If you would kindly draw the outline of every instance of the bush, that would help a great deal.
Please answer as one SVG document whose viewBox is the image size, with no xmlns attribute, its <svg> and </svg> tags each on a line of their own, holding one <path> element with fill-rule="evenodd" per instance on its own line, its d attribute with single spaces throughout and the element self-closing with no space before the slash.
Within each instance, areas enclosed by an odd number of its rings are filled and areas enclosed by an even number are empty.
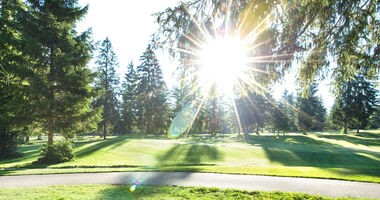
<svg viewBox="0 0 380 200">
<path fill-rule="evenodd" d="M 66 140 L 62 140 L 49 145 L 47 144 L 43 145 L 41 149 L 41 155 L 42 157 L 38 159 L 37 163 L 40 164 L 50 164 L 64 162 L 71 160 L 74 156 L 72 145 L 70 141 Z"/>
</svg>

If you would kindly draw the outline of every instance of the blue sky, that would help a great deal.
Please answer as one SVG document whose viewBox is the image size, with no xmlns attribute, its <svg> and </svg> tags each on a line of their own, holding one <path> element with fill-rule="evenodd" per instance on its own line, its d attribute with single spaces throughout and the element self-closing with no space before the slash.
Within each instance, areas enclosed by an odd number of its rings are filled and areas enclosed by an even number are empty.
<svg viewBox="0 0 380 200">
<path fill-rule="evenodd" d="M 158 12 L 163 11 L 168 7 L 177 6 L 178 0 L 140 0 L 136 1 L 116 0 L 79 0 L 80 6 L 89 5 L 89 11 L 85 18 L 78 24 L 77 29 L 80 33 L 92 27 L 93 36 L 96 41 L 103 40 L 108 36 L 112 43 L 115 52 L 118 58 L 120 65 L 117 71 L 123 79 L 128 63 L 132 61 L 138 65 L 140 55 L 143 53 L 152 35 L 157 30 L 158 25 L 154 23 L 155 19 L 152 14 Z M 161 64 L 167 86 L 172 87 L 177 77 L 173 77 L 173 72 L 175 71 L 177 64 L 170 61 L 164 52 L 160 51 L 156 53 Z M 285 76 L 284 80 L 278 83 L 274 88 L 273 95 L 276 99 L 280 98 L 285 87 L 290 91 L 295 92 L 296 72 L 291 72 Z M 332 106 L 334 99 L 332 95 L 328 92 L 329 86 L 329 79 L 321 82 L 318 94 L 322 97 L 325 105 L 328 109 Z"/>
</svg>

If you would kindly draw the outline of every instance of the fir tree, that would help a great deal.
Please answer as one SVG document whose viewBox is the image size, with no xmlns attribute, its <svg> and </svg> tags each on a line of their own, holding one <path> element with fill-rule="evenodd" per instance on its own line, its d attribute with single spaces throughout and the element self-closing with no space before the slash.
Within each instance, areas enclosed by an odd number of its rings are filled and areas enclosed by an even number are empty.
<svg viewBox="0 0 380 200">
<path fill-rule="evenodd" d="M 264 125 L 268 103 L 263 95 L 256 93 L 248 92 L 248 96 L 244 96 L 238 99 L 236 103 L 237 108 L 240 119 L 241 124 L 245 134 L 248 134 L 252 127 L 255 127 L 256 131 L 256 134 L 259 135 L 259 129 L 264 127 Z"/>
<path fill-rule="evenodd" d="M 285 90 L 282 98 L 285 103 L 284 104 L 286 115 L 287 115 L 289 119 L 288 123 L 289 128 L 291 131 L 295 131 L 297 130 L 296 121 L 296 115 L 295 102 L 293 94 L 288 92 L 289 91 Z"/>
<path fill-rule="evenodd" d="M 313 130 L 322 130 L 325 117 L 326 111 L 322 104 L 321 99 L 316 96 L 317 88 L 317 83 L 316 85 L 315 81 L 309 89 L 309 96 L 307 97 L 303 97 L 300 93 L 297 99 L 297 125 L 298 129 L 302 131 L 304 135 L 305 133 L 306 135 L 306 131 Z"/>
<path fill-rule="evenodd" d="M 22 53 L 23 49 L 23 37 L 22 26 L 26 25 L 20 14 L 24 12 L 25 6 L 21 1 L 9 1 L 5 0 L 0 2 L 0 103 L 0 136 L 1 140 L 0 145 L 0 157 L 16 156 L 17 146 L 17 138 L 20 133 L 20 130 L 33 120 L 33 108 L 29 103 L 33 103 L 30 97 L 30 86 L 28 82 L 32 76 L 27 76 L 34 73 L 27 67 L 28 61 L 28 56 Z"/>
<path fill-rule="evenodd" d="M 106 135 L 109 133 L 109 128 L 114 126 L 117 124 L 119 117 L 119 113 L 117 109 L 118 103 L 117 97 L 118 93 L 118 88 L 119 80 L 114 67 L 118 67 L 118 63 L 116 55 L 112 49 L 112 45 L 110 41 L 107 37 L 102 43 L 99 50 L 99 54 L 96 61 L 97 67 L 96 74 L 97 72 L 97 78 L 95 83 L 95 87 L 99 94 L 99 96 L 94 103 L 95 107 L 103 107 L 102 116 L 102 121 L 98 124 L 101 129 L 103 138 L 106 139 Z"/>
<path fill-rule="evenodd" d="M 23 53 L 28 55 L 32 62 L 28 67 L 34 72 L 29 82 L 31 89 L 31 105 L 35 110 L 35 118 L 40 120 L 44 127 L 48 132 L 48 144 L 53 144 L 54 133 L 60 133 L 66 137 L 71 137 L 75 134 L 89 131 L 95 128 L 98 114 L 97 112 L 90 109 L 90 99 L 95 95 L 90 85 L 93 79 L 91 72 L 86 66 L 91 56 L 92 46 L 89 41 L 90 35 L 89 31 L 79 34 L 75 32 L 75 24 L 87 13 L 88 7 L 83 8 L 79 7 L 76 0 L 70 1 L 59 0 L 53 1 L 34 1 L 30 0 L 26 1 L 27 9 L 23 14 L 25 25 L 22 30 L 25 45 L 23 49 Z"/>
<path fill-rule="evenodd" d="M 272 99 L 271 101 L 271 105 L 268 110 L 268 117 L 267 119 L 269 127 L 273 129 L 275 134 L 276 129 L 278 132 L 278 136 L 281 130 L 282 131 L 284 132 L 289 130 L 289 116 L 288 118 L 286 111 L 285 106 L 281 101 L 277 102 L 274 102 Z"/>
<path fill-rule="evenodd" d="M 365 69 L 363 71 L 355 75 L 356 76 L 352 79 L 343 84 L 340 84 L 337 90 L 335 91 L 337 95 L 335 100 L 336 106 L 333 110 L 333 121 L 338 122 L 341 124 L 344 124 L 344 133 L 347 134 L 347 130 L 350 125 L 354 125 L 358 133 L 361 126 L 363 129 L 368 123 L 370 115 L 373 113 L 376 102 L 376 91 L 373 85 L 369 80 L 365 78 Z"/>
<path fill-rule="evenodd" d="M 137 90 L 138 78 L 133 64 L 132 62 L 128 65 L 128 69 L 125 75 L 125 78 L 122 87 L 123 87 L 122 100 L 123 100 L 122 105 L 122 130 L 129 134 L 132 133 L 134 127 L 135 127 L 137 120 L 136 116 L 137 108 Z"/>
<path fill-rule="evenodd" d="M 137 110 L 138 121 L 137 125 L 141 131 L 148 133 L 163 133 L 167 128 L 166 118 L 168 117 L 168 105 L 166 97 L 167 95 L 166 87 L 160 66 L 151 45 L 148 45 L 147 49 L 140 58 L 141 64 L 137 67 L 137 71 L 139 79 L 139 82 L 137 87 L 138 111 Z"/>
</svg>

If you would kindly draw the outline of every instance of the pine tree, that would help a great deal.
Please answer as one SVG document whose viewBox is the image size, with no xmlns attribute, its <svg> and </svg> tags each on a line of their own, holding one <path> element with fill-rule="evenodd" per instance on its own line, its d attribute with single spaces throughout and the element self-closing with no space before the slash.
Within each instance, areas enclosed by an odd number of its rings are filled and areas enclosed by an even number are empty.
<svg viewBox="0 0 380 200">
<path fill-rule="evenodd" d="M 248 96 L 243 96 L 238 99 L 236 103 L 237 108 L 240 119 L 241 124 L 245 134 L 248 134 L 252 127 L 255 127 L 256 131 L 256 134 L 259 135 L 259 129 L 264 127 L 264 125 L 268 103 L 266 99 L 267 98 L 262 95 L 257 93 L 248 92 Z"/>
<path fill-rule="evenodd" d="M 269 127 L 273 129 L 275 134 L 276 129 L 278 132 L 278 136 L 281 130 L 282 131 L 284 132 L 289 130 L 289 118 L 287 115 L 286 110 L 284 105 L 281 101 L 277 102 L 275 102 L 271 99 L 270 101 L 272 102 L 268 110 L 267 121 Z"/>
<path fill-rule="evenodd" d="M 300 93 L 297 99 L 297 109 L 298 107 L 297 116 L 297 125 L 298 129 L 302 131 L 304 135 L 305 133 L 306 135 L 306 131 L 313 130 L 322 130 L 325 117 L 326 111 L 322 104 L 321 99 L 316 96 L 317 88 L 317 83 L 316 85 L 315 81 L 309 89 L 309 96 L 304 98 Z"/>
<path fill-rule="evenodd" d="M 165 84 L 160 66 L 153 50 L 153 46 L 148 45 L 147 49 L 140 58 L 141 64 L 137 67 L 137 71 L 139 79 L 140 80 L 137 87 L 138 112 L 137 110 L 138 121 L 137 125 L 140 130 L 147 133 L 162 133 L 167 130 L 168 125 L 166 121 L 168 117 L 168 105 L 166 97 L 167 95 L 166 85 Z"/>
<path fill-rule="evenodd" d="M 286 115 L 288 116 L 289 120 L 288 124 L 289 128 L 289 130 L 293 131 L 297 131 L 296 120 L 296 113 L 294 97 L 292 93 L 290 93 L 286 90 L 285 90 L 282 98 L 285 103 L 284 104 Z"/>
<path fill-rule="evenodd" d="M 97 74 L 97 78 L 95 83 L 95 87 L 99 94 L 99 97 L 95 100 L 94 105 L 96 107 L 103 107 L 102 116 L 102 121 L 98 124 L 101 129 L 103 138 L 106 139 L 106 135 L 108 134 L 110 127 L 114 126 L 118 121 L 119 117 L 119 113 L 117 109 L 118 103 L 117 97 L 118 93 L 118 88 L 119 80 L 114 67 L 118 67 L 118 63 L 116 55 L 112 49 L 112 45 L 108 37 L 102 42 L 96 62 L 97 66 L 96 72 Z"/>
<path fill-rule="evenodd" d="M 22 26 L 25 26 L 20 13 L 24 11 L 25 4 L 20 1 L 9 1 L 5 0 L 0 2 L 0 103 L 0 157 L 16 156 L 17 144 L 17 139 L 21 129 L 33 120 L 33 110 L 29 103 L 32 103 L 29 93 L 30 93 L 30 85 L 26 83 L 32 77 L 27 75 L 34 73 L 27 67 L 27 55 L 22 53 L 23 47 Z"/>
<path fill-rule="evenodd" d="M 91 72 L 86 66 L 91 56 L 92 46 L 89 41 L 90 35 L 89 31 L 79 34 L 75 32 L 75 24 L 86 14 L 88 7 L 83 8 L 79 7 L 76 0 L 70 1 L 59 0 L 53 1 L 36 1 L 28 0 L 26 2 L 27 8 L 23 14 L 24 25 L 22 30 L 24 41 L 23 53 L 29 56 L 29 60 L 33 62 L 27 67 L 33 71 L 32 76 L 28 82 L 31 88 L 31 105 L 35 110 L 35 118 L 40 120 L 48 132 L 48 144 L 53 144 L 54 133 L 59 133 L 66 137 L 71 137 L 75 134 L 89 131 L 95 128 L 98 115 L 96 111 L 90 109 L 90 99 L 95 95 L 90 85 L 93 79 Z"/>
<path fill-rule="evenodd" d="M 375 109 L 374 113 L 370 116 L 369 121 L 369 128 L 372 129 L 376 129 L 380 128 L 380 106 L 376 106 Z"/>
<path fill-rule="evenodd" d="M 370 115 L 373 113 L 376 102 L 376 91 L 373 85 L 369 80 L 365 78 L 366 71 L 364 70 L 355 75 L 353 79 L 349 80 L 345 84 L 340 84 L 336 92 L 336 109 L 332 110 L 334 111 L 333 120 L 335 121 L 339 121 L 344 124 L 344 133 L 347 134 L 347 130 L 350 125 L 356 126 L 357 133 L 362 126 L 363 128 L 368 124 Z"/>
<path fill-rule="evenodd" d="M 123 87 L 122 100 L 123 100 L 122 105 L 122 130 L 127 133 L 131 134 L 137 122 L 136 111 L 137 113 L 137 90 L 138 78 L 133 64 L 132 62 L 128 65 L 128 69 L 125 75 L 125 78 L 122 87 Z"/>
</svg>

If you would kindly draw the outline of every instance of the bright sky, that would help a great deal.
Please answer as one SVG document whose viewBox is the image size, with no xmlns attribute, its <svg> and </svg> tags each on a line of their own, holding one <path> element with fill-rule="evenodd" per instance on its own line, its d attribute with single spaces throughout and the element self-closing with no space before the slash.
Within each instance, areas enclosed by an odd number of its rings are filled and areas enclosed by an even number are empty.
<svg viewBox="0 0 380 200">
<path fill-rule="evenodd" d="M 139 64 L 139 58 L 145 50 L 152 34 L 157 30 L 158 25 L 154 23 L 155 19 L 152 14 L 158 12 L 163 11 L 168 7 L 176 6 L 179 0 L 140 0 L 136 1 L 116 0 L 79 0 L 80 6 L 89 5 L 89 11 L 85 18 L 78 25 L 77 30 L 80 32 L 87 30 L 91 26 L 95 42 L 103 40 L 108 36 L 112 44 L 121 66 L 117 69 L 122 81 L 129 62 L 133 61 L 135 65 Z M 177 65 L 168 59 L 168 56 L 161 52 L 156 52 L 161 65 L 167 85 L 171 88 L 177 79 L 171 76 L 175 70 Z M 295 72 L 288 74 L 282 82 L 276 85 L 273 95 L 276 100 L 280 98 L 285 87 L 291 92 L 295 92 Z M 328 93 L 328 81 L 324 81 L 320 85 L 319 95 L 323 98 L 325 106 L 330 109 L 335 99 Z"/>
</svg>

